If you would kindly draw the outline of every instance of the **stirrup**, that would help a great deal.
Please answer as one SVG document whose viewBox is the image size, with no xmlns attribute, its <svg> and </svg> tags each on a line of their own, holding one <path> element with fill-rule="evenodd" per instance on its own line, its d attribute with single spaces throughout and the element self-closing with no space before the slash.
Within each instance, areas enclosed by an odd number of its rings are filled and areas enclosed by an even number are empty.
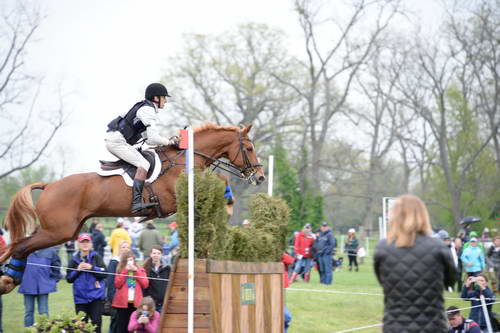
<svg viewBox="0 0 500 333">
<path fill-rule="evenodd" d="M 136 205 L 132 204 L 131 210 L 133 214 L 140 212 L 144 210 L 149 209 L 158 205 L 158 203 L 147 203 L 141 202 L 141 203 Z"/>
</svg>

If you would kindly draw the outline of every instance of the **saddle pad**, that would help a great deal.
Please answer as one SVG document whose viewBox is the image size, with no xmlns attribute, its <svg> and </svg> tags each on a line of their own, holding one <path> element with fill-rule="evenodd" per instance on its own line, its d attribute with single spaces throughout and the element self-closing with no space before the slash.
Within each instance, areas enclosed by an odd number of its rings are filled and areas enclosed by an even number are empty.
<svg viewBox="0 0 500 333">
<path fill-rule="evenodd" d="M 112 162 L 105 162 L 108 163 L 118 163 L 122 164 L 122 167 L 116 169 L 110 170 L 106 170 L 100 169 L 96 172 L 101 176 L 113 176 L 117 175 L 122 176 L 125 182 L 129 187 L 133 186 L 133 178 L 135 174 L 137 168 L 134 166 L 122 160 Z M 153 183 L 158 177 L 161 171 L 161 163 L 160 159 L 158 155 L 154 150 L 150 149 L 146 149 L 141 152 L 147 159 L 150 164 L 150 170 L 148 170 L 148 177 L 145 182 L 149 184 Z M 154 157 L 152 158 L 147 158 L 147 155 Z"/>
</svg>

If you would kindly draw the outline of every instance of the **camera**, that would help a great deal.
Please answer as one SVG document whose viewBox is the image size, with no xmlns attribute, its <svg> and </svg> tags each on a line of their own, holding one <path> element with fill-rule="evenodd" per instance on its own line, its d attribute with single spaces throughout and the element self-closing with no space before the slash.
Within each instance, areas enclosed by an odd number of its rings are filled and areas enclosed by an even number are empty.
<svg viewBox="0 0 500 333">
<path fill-rule="evenodd" d="M 134 264 L 134 260 L 131 258 L 130 257 L 127 261 L 128 266 L 129 265 L 133 265 Z"/>
<path fill-rule="evenodd" d="M 149 316 L 149 311 L 145 311 L 141 312 L 141 315 L 147 317 Z"/>
</svg>

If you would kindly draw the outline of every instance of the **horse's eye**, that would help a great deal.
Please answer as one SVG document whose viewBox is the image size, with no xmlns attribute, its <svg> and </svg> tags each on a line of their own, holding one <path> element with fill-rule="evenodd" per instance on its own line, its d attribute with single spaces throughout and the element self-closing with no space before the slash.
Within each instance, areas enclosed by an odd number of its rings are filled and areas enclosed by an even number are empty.
<svg viewBox="0 0 500 333">
<path fill-rule="evenodd" d="M 248 147 L 250 148 L 247 148 L 248 153 L 249 152 L 253 152 L 253 148 L 252 147 Z"/>
</svg>

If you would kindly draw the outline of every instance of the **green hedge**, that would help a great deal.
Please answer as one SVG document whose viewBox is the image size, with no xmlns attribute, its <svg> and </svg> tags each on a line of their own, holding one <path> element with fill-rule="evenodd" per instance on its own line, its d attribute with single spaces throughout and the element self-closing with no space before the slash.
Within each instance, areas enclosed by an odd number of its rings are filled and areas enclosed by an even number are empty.
<svg viewBox="0 0 500 333">
<path fill-rule="evenodd" d="M 286 247 L 286 235 L 289 216 L 289 208 L 282 199 L 268 196 L 262 193 L 253 195 L 250 200 L 250 226 L 246 228 L 238 226 L 229 226 L 224 197 L 225 184 L 209 170 L 195 172 L 195 257 L 200 259 L 205 258 L 219 260 L 226 260 L 254 262 L 280 261 L 281 256 Z M 188 204 L 188 194 L 187 177 L 184 173 L 178 180 L 176 188 L 177 194 L 177 218 L 180 243 L 180 254 L 182 258 L 187 258 Z"/>
</svg>

